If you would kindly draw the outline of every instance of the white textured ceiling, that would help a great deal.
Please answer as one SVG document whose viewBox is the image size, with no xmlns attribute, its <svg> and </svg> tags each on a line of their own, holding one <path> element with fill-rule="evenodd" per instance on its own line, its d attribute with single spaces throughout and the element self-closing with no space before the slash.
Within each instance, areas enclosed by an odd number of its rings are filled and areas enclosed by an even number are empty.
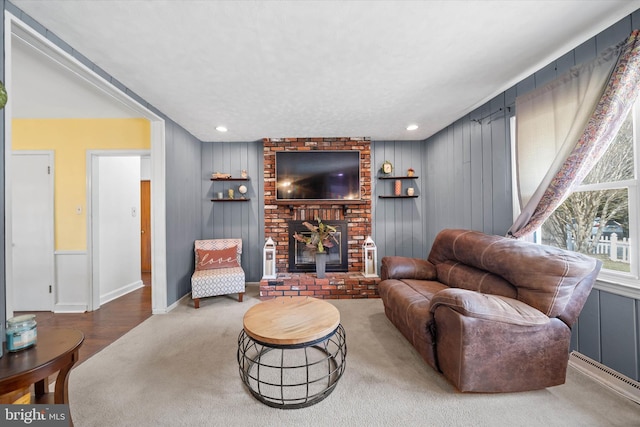
<svg viewBox="0 0 640 427">
<path fill-rule="evenodd" d="M 423 140 L 640 7 L 640 0 L 434 1 L 279 1 L 47 0 L 13 0 L 11 2 L 202 141 L 252 141 L 267 137 L 308 137 L 363 136 L 378 140 Z M 73 107 L 84 102 L 71 95 L 47 96 L 40 90 L 22 88 L 17 77 L 13 92 L 15 116 L 29 117 L 31 100 L 37 99 L 41 111 L 49 98 L 56 100 L 50 117 L 73 116 Z M 26 53 L 14 66 L 14 76 L 20 73 L 47 83 L 48 76 L 28 74 L 34 69 L 21 70 L 22 63 L 29 64 Z M 125 114 L 109 101 L 100 101 L 104 110 L 97 116 Z M 223 134 L 214 130 L 217 125 L 224 125 L 230 130 Z M 405 129 L 409 123 L 420 127 L 411 133 Z M 78 114 L 87 114 L 87 106 L 81 106 Z M 79 88 L 88 97 L 92 88 Z"/>
</svg>

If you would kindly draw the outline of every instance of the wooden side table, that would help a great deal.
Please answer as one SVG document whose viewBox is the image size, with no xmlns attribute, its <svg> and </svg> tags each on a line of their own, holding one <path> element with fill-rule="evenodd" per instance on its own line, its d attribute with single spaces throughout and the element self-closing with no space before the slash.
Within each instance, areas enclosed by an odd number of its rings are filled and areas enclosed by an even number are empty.
<svg viewBox="0 0 640 427">
<path fill-rule="evenodd" d="M 72 367 L 79 360 L 79 349 L 84 339 L 84 334 L 76 329 L 50 329 L 46 332 L 38 335 L 37 344 L 33 347 L 16 352 L 9 352 L 4 349 L 3 356 L 0 360 L 0 396 L 16 390 L 27 388 L 34 384 L 35 397 L 30 402 L 37 404 L 68 404 L 68 375 Z M 56 373 L 58 372 L 56 379 L 54 393 L 49 393 L 48 377 Z"/>
</svg>

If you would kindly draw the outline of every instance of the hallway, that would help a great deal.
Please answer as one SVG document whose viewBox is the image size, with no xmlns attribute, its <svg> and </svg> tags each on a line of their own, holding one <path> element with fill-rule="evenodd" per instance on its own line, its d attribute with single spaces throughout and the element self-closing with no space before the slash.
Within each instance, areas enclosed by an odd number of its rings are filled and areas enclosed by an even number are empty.
<svg viewBox="0 0 640 427">
<path fill-rule="evenodd" d="M 92 312 L 76 313 L 28 312 L 15 312 L 14 316 L 31 313 L 35 313 L 36 317 L 38 334 L 46 334 L 47 329 L 56 328 L 73 328 L 82 331 L 86 337 L 80 349 L 80 356 L 78 364 L 86 360 L 119 338 L 151 316 L 151 273 L 142 273 L 143 287 L 103 305 L 97 310 Z"/>
</svg>

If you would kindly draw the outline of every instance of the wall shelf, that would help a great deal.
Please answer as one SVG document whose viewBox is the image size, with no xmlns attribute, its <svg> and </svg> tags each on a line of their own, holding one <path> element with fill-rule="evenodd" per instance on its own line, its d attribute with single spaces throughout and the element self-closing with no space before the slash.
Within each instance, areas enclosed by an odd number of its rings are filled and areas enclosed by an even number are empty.
<svg viewBox="0 0 640 427">
<path fill-rule="evenodd" d="M 226 182 L 247 182 L 250 180 L 248 176 L 246 177 L 213 177 L 213 176 L 209 179 L 213 182 L 212 187 L 215 188 L 217 183 Z M 215 197 L 211 199 L 211 202 L 246 202 L 250 200 L 249 198 L 241 197 L 243 193 L 238 193 L 235 198 Z M 231 192 L 234 186 L 230 184 L 231 188 L 227 189 L 226 193 Z M 223 192 L 218 192 L 217 196 L 224 194 Z M 241 188 L 244 185 L 240 185 Z M 216 195 L 214 191 L 214 196 Z"/>
<path fill-rule="evenodd" d="M 378 179 L 381 180 L 414 180 L 420 178 L 417 176 L 379 176 Z M 411 198 L 415 198 L 420 197 L 416 194 L 412 195 L 379 195 L 378 197 L 381 199 L 392 199 Z"/>
<path fill-rule="evenodd" d="M 399 180 L 408 179 L 416 179 L 420 177 L 416 176 L 379 176 L 378 179 L 383 180 L 394 180 L 401 179 Z"/>
</svg>

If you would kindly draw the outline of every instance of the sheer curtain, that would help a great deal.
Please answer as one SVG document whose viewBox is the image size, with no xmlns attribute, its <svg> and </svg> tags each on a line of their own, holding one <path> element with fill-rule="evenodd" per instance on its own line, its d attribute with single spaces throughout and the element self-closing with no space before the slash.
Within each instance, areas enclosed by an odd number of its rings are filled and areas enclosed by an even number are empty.
<svg viewBox="0 0 640 427">
<path fill-rule="evenodd" d="M 626 42 L 605 51 L 593 61 L 581 67 L 577 67 L 558 79 L 516 100 L 516 135 L 517 177 L 521 211 L 507 234 L 517 238 L 525 237 L 537 229 L 565 199 L 570 193 L 573 186 L 579 184 L 606 150 L 629 112 L 637 96 L 640 82 L 640 40 L 636 29 Z"/>
</svg>

